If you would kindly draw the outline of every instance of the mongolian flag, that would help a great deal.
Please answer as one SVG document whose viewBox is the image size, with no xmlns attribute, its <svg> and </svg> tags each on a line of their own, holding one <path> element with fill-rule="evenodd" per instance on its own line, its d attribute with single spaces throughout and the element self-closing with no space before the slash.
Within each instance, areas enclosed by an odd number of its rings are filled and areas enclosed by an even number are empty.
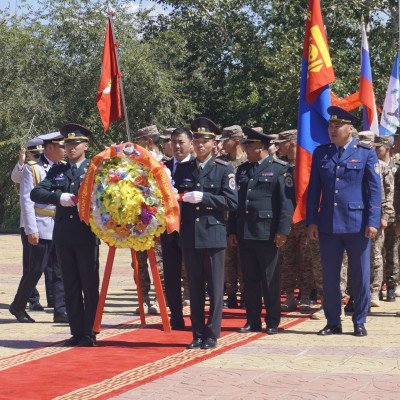
<svg viewBox="0 0 400 400">
<path fill-rule="evenodd" d="M 371 64 L 367 36 L 364 23 L 362 23 L 361 26 L 362 35 L 361 58 L 360 85 L 359 93 L 361 102 L 363 106 L 363 129 L 372 131 L 375 135 L 379 135 L 379 128 L 375 97 L 373 87 Z"/>
<path fill-rule="evenodd" d="M 114 43 L 114 39 L 111 22 L 109 20 L 107 25 L 104 46 L 102 61 L 102 71 L 97 91 L 97 96 L 96 100 L 102 122 L 104 127 L 104 131 L 107 131 L 111 122 L 121 118 L 120 91 L 120 79 L 121 75 L 118 67 L 116 51 L 116 44 Z"/>
<path fill-rule="evenodd" d="M 304 50 L 302 63 L 298 123 L 298 134 L 297 155 L 295 176 L 296 186 L 296 208 L 293 218 L 294 223 L 304 220 L 306 215 L 306 197 L 311 167 L 312 155 L 314 150 L 318 145 L 329 142 L 328 127 L 329 115 L 326 110 L 331 104 L 329 84 L 334 81 L 335 77 L 324 28 L 319 0 L 309 0 L 305 31 Z"/>
</svg>

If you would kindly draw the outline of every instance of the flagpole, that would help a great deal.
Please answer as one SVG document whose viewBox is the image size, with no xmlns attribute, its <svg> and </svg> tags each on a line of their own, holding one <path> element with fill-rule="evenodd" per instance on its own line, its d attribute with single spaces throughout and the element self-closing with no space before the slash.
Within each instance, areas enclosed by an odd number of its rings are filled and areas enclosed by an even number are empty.
<svg viewBox="0 0 400 400">
<path fill-rule="evenodd" d="M 122 79 L 122 75 L 120 78 L 120 88 L 122 100 L 122 106 L 124 114 L 125 125 L 127 137 L 129 142 L 132 142 L 131 138 L 129 124 L 125 99 L 123 83 Z M 111 17 L 115 14 L 111 11 L 110 6 L 108 2 L 108 17 L 111 27 L 113 39 L 114 44 L 115 43 L 114 30 L 113 22 Z M 118 72 L 120 73 L 119 58 L 118 54 L 118 50 L 117 48 L 115 52 L 116 56 L 116 60 Z"/>
</svg>

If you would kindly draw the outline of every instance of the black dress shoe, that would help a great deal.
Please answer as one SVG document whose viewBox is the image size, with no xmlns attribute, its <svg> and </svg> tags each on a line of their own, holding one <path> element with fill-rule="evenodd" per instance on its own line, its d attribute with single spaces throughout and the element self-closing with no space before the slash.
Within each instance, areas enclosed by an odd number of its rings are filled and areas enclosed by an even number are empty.
<svg viewBox="0 0 400 400">
<path fill-rule="evenodd" d="M 338 325 L 326 325 L 323 329 L 318 332 L 318 335 L 324 335 L 322 336 L 337 334 L 341 334 L 342 332 L 342 325 L 340 324 L 336 324 Z"/>
<path fill-rule="evenodd" d="M 205 350 L 210 349 L 212 349 L 216 347 L 217 345 L 217 339 L 215 338 L 207 338 L 202 342 L 201 349 Z"/>
<path fill-rule="evenodd" d="M 64 346 L 68 347 L 72 347 L 77 346 L 81 339 L 81 336 L 77 336 L 75 335 L 68 339 L 64 342 Z"/>
<path fill-rule="evenodd" d="M 238 330 L 239 333 L 259 332 L 261 332 L 262 329 L 261 324 L 257 325 L 251 324 L 250 323 L 246 323 L 243 327 Z"/>
<path fill-rule="evenodd" d="M 197 349 L 202 347 L 203 340 L 201 339 L 203 338 L 195 338 L 191 343 L 187 345 L 187 349 Z"/>
<path fill-rule="evenodd" d="M 267 327 L 266 329 L 266 333 L 270 335 L 278 334 L 278 328 L 276 327 Z"/>
<path fill-rule="evenodd" d="M 239 304 L 238 303 L 236 294 L 230 294 L 229 296 L 228 294 L 227 304 L 227 308 L 235 309 L 239 308 Z"/>
<path fill-rule="evenodd" d="M 386 301 L 391 302 L 395 302 L 396 300 L 395 289 L 388 289 L 387 292 L 387 296 Z"/>
<path fill-rule="evenodd" d="M 29 306 L 29 310 L 32 311 L 44 311 L 44 307 L 39 303 L 41 302 L 34 302 L 36 303 L 31 303 Z"/>
<path fill-rule="evenodd" d="M 185 323 L 183 319 L 182 320 L 174 321 L 170 321 L 171 329 L 174 330 L 185 330 Z"/>
<path fill-rule="evenodd" d="M 28 315 L 25 310 L 18 310 L 12 305 L 10 305 L 9 310 L 10 313 L 15 316 L 19 323 L 33 323 L 36 321 Z"/>
<path fill-rule="evenodd" d="M 86 335 L 82 337 L 81 337 L 77 345 L 79 347 L 94 347 L 95 345 L 95 339 L 91 336 Z"/>
<path fill-rule="evenodd" d="M 354 336 L 363 337 L 363 336 L 367 336 L 367 331 L 364 325 L 365 324 L 354 324 Z"/>
<path fill-rule="evenodd" d="M 56 323 L 69 323 L 69 321 L 67 313 L 63 312 L 65 313 L 55 314 L 54 313 L 53 322 Z"/>
</svg>

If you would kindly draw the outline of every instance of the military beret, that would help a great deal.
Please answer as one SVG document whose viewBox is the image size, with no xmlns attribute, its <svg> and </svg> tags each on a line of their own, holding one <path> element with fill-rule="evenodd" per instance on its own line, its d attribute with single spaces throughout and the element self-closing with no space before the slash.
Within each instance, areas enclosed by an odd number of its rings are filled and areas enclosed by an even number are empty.
<svg viewBox="0 0 400 400">
<path fill-rule="evenodd" d="M 248 127 L 244 127 L 243 130 L 244 135 L 245 133 L 245 138 L 243 141 L 244 144 L 252 142 L 261 142 L 265 144 L 269 144 L 272 139 L 274 138 L 273 135 L 268 135 L 262 132 L 262 130 L 253 128 Z"/>
<path fill-rule="evenodd" d="M 375 139 L 375 135 L 374 132 L 370 131 L 362 131 L 358 133 L 358 137 L 360 141 L 364 141 L 371 142 L 373 143 Z"/>
<path fill-rule="evenodd" d="M 167 128 L 163 130 L 162 134 L 160 134 L 160 138 L 166 140 L 170 140 L 171 138 L 171 136 L 172 132 L 177 128 Z"/>
<path fill-rule="evenodd" d="M 232 126 L 231 126 L 223 128 L 222 133 L 222 138 L 223 140 L 233 138 L 239 138 L 239 139 L 244 137 L 244 134 L 241 127 L 238 125 L 234 125 Z"/>
<path fill-rule="evenodd" d="M 191 129 L 193 133 L 193 138 L 215 139 L 216 136 L 220 134 L 220 130 L 216 124 L 211 120 L 207 118 L 203 117 L 199 117 L 191 122 Z"/>
<path fill-rule="evenodd" d="M 37 137 L 30 139 L 25 146 L 27 150 L 27 151 L 37 153 L 43 153 L 44 149 L 43 144 L 44 144 L 43 140 L 38 137 Z"/>
<path fill-rule="evenodd" d="M 44 144 L 51 143 L 60 144 L 58 145 L 63 146 L 64 144 L 64 136 L 58 131 L 56 132 L 49 133 L 47 134 L 39 135 L 38 138 L 42 139 L 44 143 Z"/>
<path fill-rule="evenodd" d="M 291 129 L 293 130 L 289 130 L 281 132 L 278 134 L 278 138 L 271 141 L 273 142 L 270 143 L 274 143 L 278 144 L 287 141 L 297 141 L 297 129 Z"/>
<path fill-rule="evenodd" d="M 147 137 L 152 136 L 159 136 L 159 132 L 156 125 L 152 125 L 148 126 L 141 128 L 137 131 L 137 135 L 135 139 L 136 140 Z"/>
<path fill-rule="evenodd" d="M 393 142 L 393 138 L 391 135 L 387 135 L 385 136 L 376 136 L 375 139 L 375 144 L 376 146 L 380 146 L 384 145 L 390 147 L 391 149 L 394 145 Z"/>
<path fill-rule="evenodd" d="M 355 116 L 349 112 L 337 106 L 331 106 L 329 107 L 328 107 L 327 111 L 330 116 L 330 121 L 336 121 L 340 123 L 347 124 L 352 124 L 352 126 L 357 119 L 356 116 Z"/>
<path fill-rule="evenodd" d="M 60 132 L 61 134 L 64 138 L 64 142 L 66 143 L 70 143 L 75 142 L 73 143 L 87 142 L 92 134 L 92 132 L 87 128 L 81 125 L 73 123 L 69 123 L 60 128 Z"/>
</svg>

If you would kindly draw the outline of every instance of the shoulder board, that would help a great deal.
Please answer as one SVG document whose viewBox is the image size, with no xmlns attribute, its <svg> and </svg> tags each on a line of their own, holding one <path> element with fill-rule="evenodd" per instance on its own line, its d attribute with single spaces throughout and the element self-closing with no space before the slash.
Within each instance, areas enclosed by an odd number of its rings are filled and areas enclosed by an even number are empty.
<svg viewBox="0 0 400 400">
<path fill-rule="evenodd" d="M 326 144 L 321 144 L 318 146 L 317 147 L 317 148 L 329 146 L 332 144 L 330 143 L 324 143 Z"/>
<path fill-rule="evenodd" d="M 59 160 L 59 165 L 65 165 L 68 163 L 66 161 L 62 160 L 60 162 Z"/>
<path fill-rule="evenodd" d="M 368 143 L 366 143 L 361 141 L 357 143 L 357 146 L 360 147 L 368 149 L 372 149 L 372 146 Z"/>
<path fill-rule="evenodd" d="M 32 161 L 28 161 L 28 165 L 33 165 L 37 164 L 37 161 L 33 160 Z"/>
<path fill-rule="evenodd" d="M 284 166 L 287 166 L 288 164 L 289 163 L 280 159 L 275 159 L 274 157 L 273 162 L 275 162 Z"/>
<path fill-rule="evenodd" d="M 217 158 L 214 160 L 214 161 L 219 164 L 226 166 L 230 165 L 229 164 L 229 162 L 227 162 L 221 159 Z"/>
</svg>

